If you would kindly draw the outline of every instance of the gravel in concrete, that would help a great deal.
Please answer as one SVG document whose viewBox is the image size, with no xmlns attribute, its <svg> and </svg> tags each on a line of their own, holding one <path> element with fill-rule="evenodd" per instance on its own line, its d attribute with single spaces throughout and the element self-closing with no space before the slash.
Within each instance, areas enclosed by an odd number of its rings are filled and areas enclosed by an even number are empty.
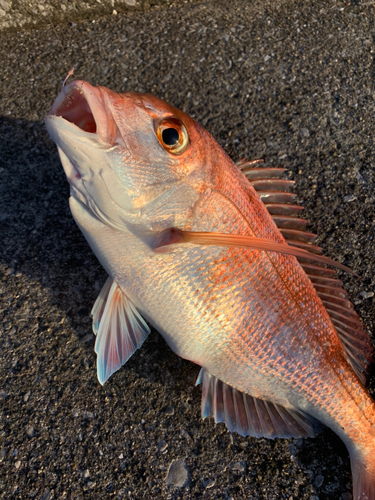
<svg viewBox="0 0 375 500">
<path fill-rule="evenodd" d="M 74 65 L 77 77 L 118 90 L 150 91 L 192 115 L 208 129 L 234 159 L 264 157 L 268 165 L 287 167 L 288 177 L 295 180 L 298 196 L 326 254 L 353 268 L 361 278 L 339 274 L 368 330 L 374 328 L 375 254 L 374 62 L 375 17 L 372 2 L 315 2 L 238 0 L 182 6 L 164 10 L 115 16 L 26 32 L 0 34 L 0 200 L 0 313 L 1 317 L 0 344 L 0 499 L 94 499 L 157 498 L 349 500 L 352 476 L 347 452 L 340 439 L 327 429 L 314 440 L 273 440 L 246 438 L 229 434 L 223 425 L 200 417 L 200 387 L 194 387 L 199 368 L 173 354 L 155 331 L 140 350 L 102 388 L 96 378 L 90 310 L 106 277 L 68 212 L 69 189 L 54 146 L 42 122 L 69 69 Z M 183 463 L 189 477 L 182 487 L 165 481 L 174 462 Z M 162 440 L 169 445 L 164 453 L 157 449 Z M 374 395 L 374 377 L 368 386 Z"/>
</svg>

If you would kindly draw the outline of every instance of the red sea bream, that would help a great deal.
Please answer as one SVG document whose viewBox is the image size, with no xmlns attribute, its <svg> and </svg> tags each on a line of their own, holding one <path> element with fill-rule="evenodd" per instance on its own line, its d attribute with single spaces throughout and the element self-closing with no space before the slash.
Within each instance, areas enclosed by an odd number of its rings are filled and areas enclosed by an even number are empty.
<svg viewBox="0 0 375 500">
<path fill-rule="evenodd" d="M 96 341 L 98 379 L 102 384 L 139 348 L 149 333 L 147 322 L 158 330 L 175 353 L 201 366 L 199 380 L 202 384 L 202 417 L 211 416 L 242 436 L 289 437 L 313 436 L 325 424 L 340 436 L 350 452 L 355 500 L 375 500 L 375 406 L 364 386 L 372 354 L 371 343 L 341 285 L 323 265 L 320 249 L 312 244 L 313 236 L 304 229 L 305 221 L 295 217 L 300 208 L 293 204 L 293 195 L 287 191 L 291 182 L 280 179 L 282 169 L 262 168 L 251 162 L 234 163 L 205 129 L 184 113 L 153 96 L 128 92 L 119 94 L 103 87 L 94 87 L 84 81 L 76 81 L 63 88 L 46 119 L 47 128 L 58 149 L 71 190 L 70 207 L 75 220 L 109 276 L 93 308 L 93 325 Z"/>
</svg>

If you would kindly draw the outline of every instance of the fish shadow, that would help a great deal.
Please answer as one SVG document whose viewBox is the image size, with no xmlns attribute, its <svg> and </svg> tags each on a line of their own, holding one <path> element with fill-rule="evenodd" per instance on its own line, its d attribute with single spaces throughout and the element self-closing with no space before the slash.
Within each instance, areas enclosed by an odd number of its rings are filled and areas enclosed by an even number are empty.
<svg viewBox="0 0 375 500">
<path fill-rule="evenodd" d="M 55 145 L 49 137 L 43 122 L 37 122 L 1 117 L 0 122 L 0 136 L 2 140 L 0 159 L 1 186 L 0 231 L 2 242 L 0 248 L 0 260 L 5 278 L 17 282 L 26 280 L 31 288 L 35 284 L 40 284 L 50 307 L 58 307 L 72 332 L 81 343 L 82 348 L 90 358 L 89 364 L 95 364 L 95 356 L 93 350 L 94 339 L 91 322 L 90 311 L 107 276 L 73 219 L 69 207 L 69 187 Z M 142 348 L 143 353 L 148 355 L 151 363 L 162 366 L 164 372 L 170 370 L 175 372 L 174 367 L 181 365 L 180 358 L 171 351 L 160 335 L 153 332 Z M 127 365 L 141 376 L 148 376 L 136 364 L 140 353 L 135 353 Z M 191 363 L 183 362 L 184 368 L 191 367 L 190 379 L 197 370 Z M 45 330 L 44 319 L 39 317 L 38 322 L 40 331 Z"/>
</svg>

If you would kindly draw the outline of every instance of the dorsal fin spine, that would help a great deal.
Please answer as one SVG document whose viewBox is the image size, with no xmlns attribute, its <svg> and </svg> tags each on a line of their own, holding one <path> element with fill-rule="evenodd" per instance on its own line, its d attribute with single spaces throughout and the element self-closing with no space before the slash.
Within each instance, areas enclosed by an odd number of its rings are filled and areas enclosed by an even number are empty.
<svg viewBox="0 0 375 500">
<path fill-rule="evenodd" d="M 297 257 L 300 263 L 320 297 L 343 344 L 353 368 L 361 379 L 364 380 L 364 373 L 368 373 L 368 360 L 372 360 L 372 348 L 371 341 L 363 328 L 359 318 L 350 301 L 347 293 L 343 290 L 341 281 L 332 277 L 333 271 L 311 263 L 307 257 Z M 258 163 L 242 161 L 239 167 L 245 170 L 245 174 L 248 180 L 258 192 L 258 196 L 262 200 L 286 241 L 289 245 L 301 248 L 312 253 L 321 254 L 322 249 L 311 243 L 316 239 L 316 235 L 303 230 L 308 221 L 298 222 L 298 214 L 303 207 L 293 204 L 296 198 L 296 194 L 288 192 L 294 182 L 281 179 L 284 169 L 278 167 L 274 168 L 260 167 L 250 168 Z"/>
</svg>

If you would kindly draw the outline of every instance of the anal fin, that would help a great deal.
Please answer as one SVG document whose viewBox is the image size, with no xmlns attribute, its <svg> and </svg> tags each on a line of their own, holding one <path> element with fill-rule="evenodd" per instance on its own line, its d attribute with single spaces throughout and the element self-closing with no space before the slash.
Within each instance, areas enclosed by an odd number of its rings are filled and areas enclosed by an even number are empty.
<svg viewBox="0 0 375 500">
<path fill-rule="evenodd" d="M 230 432 L 236 432 L 243 436 L 275 438 L 304 437 L 313 437 L 324 427 L 318 421 L 297 409 L 288 409 L 280 405 L 245 394 L 230 386 L 209 373 L 206 369 L 202 368 L 197 379 L 197 384 L 202 383 L 202 418 L 213 416 L 216 423 L 223 422 Z"/>
<path fill-rule="evenodd" d="M 129 359 L 134 352 L 142 345 L 150 331 L 149 327 L 130 300 L 116 283 L 110 278 L 108 278 L 95 303 L 91 312 L 93 319 L 93 330 L 96 335 L 95 351 L 97 354 L 97 373 L 99 381 L 102 384 Z"/>
</svg>

